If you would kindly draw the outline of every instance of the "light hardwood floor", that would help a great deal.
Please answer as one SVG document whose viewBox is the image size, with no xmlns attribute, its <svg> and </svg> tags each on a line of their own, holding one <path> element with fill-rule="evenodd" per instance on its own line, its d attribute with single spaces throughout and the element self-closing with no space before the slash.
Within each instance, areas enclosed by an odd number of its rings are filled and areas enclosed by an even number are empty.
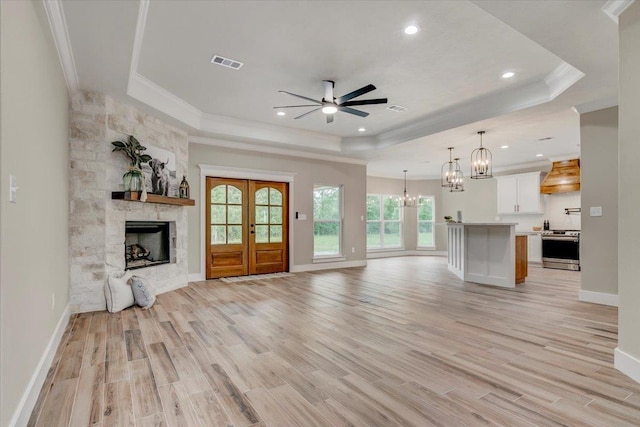
<svg viewBox="0 0 640 427">
<path fill-rule="evenodd" d="M 613 369 L 613 353 L 617 340 L 617 309 L 577 301 L 580 273 L 542 269 L 531 265 L 526 283 L 512 290 L 464 283 L 448 272 L 444 257 L 412 257 L 372 260 L 366 268 L 295 274 L 291 277 L 227 284 L 215 279 L 161 295 L 152 310 L 128 309 L 115 315 L 102 312 L 74 315 L 65 333 L 29 424 L 39 426 L 332 426 L 462 426 L 489 425 L 518 426 L 640 426 L 640 385 Z"/>
</svg>

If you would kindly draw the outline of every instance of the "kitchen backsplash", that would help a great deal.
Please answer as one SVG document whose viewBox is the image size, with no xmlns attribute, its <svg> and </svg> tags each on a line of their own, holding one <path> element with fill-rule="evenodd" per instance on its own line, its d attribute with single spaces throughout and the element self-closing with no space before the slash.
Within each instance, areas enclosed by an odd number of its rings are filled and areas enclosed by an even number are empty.
<svg viewBox="0 0 640 427">
<path fill-rule="evenodd" d="M 544 214 L 534 215 L 501 215 L 499 220 L 503 222 L 514 222 L 519 224 L 515 227 L 517 231 L 532 231 L 532 226 L 542 226 L 545 219 L 549 220 L 551 229 L 570 229 L 581 230 L 581 220 L 580 213 L 565 214 L 565 208 L 581 208 L 580 192 L 558 194 L 543 195 Z"/>
</svg>

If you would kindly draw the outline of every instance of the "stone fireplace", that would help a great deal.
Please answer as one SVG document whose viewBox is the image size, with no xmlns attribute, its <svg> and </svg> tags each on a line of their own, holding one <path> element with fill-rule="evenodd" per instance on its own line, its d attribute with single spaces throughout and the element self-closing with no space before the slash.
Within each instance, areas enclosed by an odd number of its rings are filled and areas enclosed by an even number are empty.
<svg viewBox="0 0 640 427">
<path fill-rule="evenodd" d="M 188 161 L 188 137 L 187 133 L 152 116 L 97 92 L 82 91 L 73 95 L 71 102 L 70 121 L 70 217 L 70 303 L 72 312 L 105 310 L 104 286 L 110 274 L 123 271 L 127 268 L 125 242 L 135 243 L 125 233 L 127 222 L 149 222 L 156 221 L 168 223 L 170 236 L 169 261 L 135 269 L 134 274 L 147 278 L 156 294 L 188 285 L 187 260 L 187 209 L 195 208 L 154 203 L 111 199 L 111 191 L 122 191 L 122 176 L 127 170 L 128 165 L 127 158 L 121 153 L 113 153 L 111 142 L 133 135 L 145 146 L 150 145 L 175 152 L 177 177 L 186 173 Z M 141 246 L 151 250 L 149 243 L 137 242 Z"/>
</svg>

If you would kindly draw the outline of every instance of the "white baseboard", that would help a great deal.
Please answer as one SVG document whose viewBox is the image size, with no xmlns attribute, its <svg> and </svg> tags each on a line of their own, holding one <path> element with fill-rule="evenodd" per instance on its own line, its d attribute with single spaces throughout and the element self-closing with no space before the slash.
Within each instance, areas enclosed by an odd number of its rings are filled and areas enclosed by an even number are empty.
<svg viewBox="0 0 640 427">
<path fill-rule="evenodd" d="M 616 347 L 614 354 L 614 367 L 618 370 L 631 378 L 636 381 L 640 383 L 640 359 L 634 357 Z"/>
<path fill-rule="evenodd" d="M 579 290 L 579 301 L 611 306 L 618 307 L 618 301 L 619 299 L 617 294 L 588 291 L 584 290 Z"/>
<path fill-rule="evenodd" d="M 46 348 L 17 407 L 8 426 L 26 426 L 29 420 L 36 403 L 50 367 L 61 340 L 63 334 L 68 324 L 71 314 L 70 305 L 67 305 L 61 316 L 52 336 L 48 343 Z"/>
<path fill-rule="evenodd" d="M 202 273 L 195 273 L 191 274 L 188 274 L 188 282 L 191 282 L 202 281 L 206 280 L 205 275 Z"/>
<path fill-rule="evenodd" d="M 376 251 L 367 253 L 367 259 L 372 259 L 393 257 L 412 256 L 447 256 L 447 251 L 421 250 L 390 250 L 388 251 Z"/>
<path fill-rule="evenodd" d="M 350 261 L 332 262 L 300 265 L 292 266 L 289 271 L 293 273 L 297 272 L 314 271 L 332 269 L 346 268 L 359 267 L 365 267 L 367 264 L 366 260 L 359 260 L 355 261 Z"/>
</svg>

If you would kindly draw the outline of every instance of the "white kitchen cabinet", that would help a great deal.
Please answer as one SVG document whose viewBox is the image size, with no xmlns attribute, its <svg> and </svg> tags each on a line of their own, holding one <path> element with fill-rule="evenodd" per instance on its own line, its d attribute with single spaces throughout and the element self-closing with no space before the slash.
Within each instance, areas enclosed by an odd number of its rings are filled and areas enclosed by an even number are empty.
<svg viewBox="0 0 640 427">
<path fill-rule="evenodd" d="M 534 172 L 523 174 L 511 175 L 496 177 L 497 183 L 497 214 L 543 214 L 542 207 L 540 189 L 540 172 Z"/>
<path fill-rule="evenodd" d="M 542 243 L 540 234 L 528 234 L 528 262 L 537 263 L 542 263 Z"/>
</svg>

